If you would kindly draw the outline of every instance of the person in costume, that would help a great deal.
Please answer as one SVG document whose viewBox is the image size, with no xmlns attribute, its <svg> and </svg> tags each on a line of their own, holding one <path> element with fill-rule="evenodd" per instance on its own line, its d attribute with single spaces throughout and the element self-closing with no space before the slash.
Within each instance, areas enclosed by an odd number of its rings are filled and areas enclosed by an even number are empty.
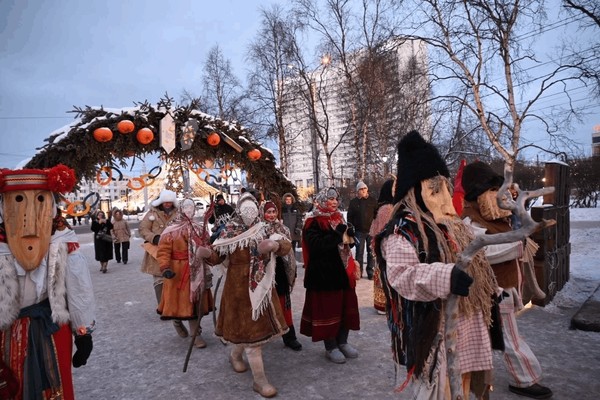
<svg viewBox="0 0 600 400">
<path fill-rule="evenodd" d="M 283 337 L 284 345 L 295 351 L 300 351 L 302 346 L 297 339 L 292 317 L 291 298 L 291 294 L 296 278 L 296 260 L 293 250 L 288 255 L 276 257 L 275 280 L 275 286 L 279 299 L 289 330 Z M 261 206 L 263 218 L 266 226 L 266 232 L 269 237 L 276 234 L 291 242 L 290 231 L 282 222 L 278 217 L 278 210 L 276 204 L 271 201 L 267 201 Z"/>
<path fill-rule="evenodd" d="M 393 205 L 395 179 L 390 179 L 385 181 L 380 190 L 377 206 L 376 215 L 371 225 L 369 233 L 370 243 L 371 249 L 374 249 L 374 237 L 383 230 L 390 219 L 392 215 Z M 375 258 L 374 264 L 373 281 L 374 307 L 379 314 L 384 315 L 386 310 L 386 300 L 381 279 L 380 271 Z"/>
<path fill-rule="evenodd" d="M 522 260 L 524 255 L 523 242 L 516 242 L 486 246 L 485 254 L 493 269 L 499 286 L 504 290 L 503 298 L 499 305 L 505 346 L 503 357 L 510 378 L 509 391 L 524 396 L 539 399 L 549 398 L 553 395 L 550 389 L 537 383 L 542 379 L 542 370 L 539 362 L 528 345 L 519 334 L 515 313 L 523 307 L 521 292 L 522 282 Z M 467 224 L 471 224 L 478 233 L 494 234 L 512 231 L 510 211 L 499 208 L 496 199 L 498 192 L 504 181 L 504 177 L 496 172 L 487 164 L 477 161 L 465 166 L 462 176 L 462 185 L 465 191 L 462 216 Z M 528 238 L 525 251 L 531 259 L 537 250 L 537 245 Z"/>
<path fill-rule="evenodd" d="M 55 195 L 70 192 L 76 183 L 75 172 L 62 164 L 48 169 L 0 170 L 0 399 L 38 399 L 47 398 L 74 399 L 74 394 L 71 365 L 76 368 L 86 364 L 93 347 L 91 334 L 95 326 L 95 303 L 92 284 L 85 257 L 81 254 L 76 235 L 57 211 Z M 72 355 L 73 337 L 77 351 Z"/>
<path fill-rule="evenodd" d="M 262 345 L 286 333 L 288 330 L 277 292 L 273 290 L 275 277 L 275 258 L 290 253 L 291 243 L 285 238 L 274 234 L 271 240 L 267 235 L 264 223 L 260 219 L 257 199 L 246 191 L 238 200 L 234 216 L 223 228 L 218 239 L 211 244 L 215 251 L 208 262 L 214 265 L 222 262 L 226 269 L 226 277 L 221 298 L 215 334 L 225 342 L 232 345 L 229 358 L 234 370 L 241 373 L 248 370 L 242 356 L 245 351 L 253 377 L 253 390 L 265 397 L 274 397 L 277 393 L 276 388 L 268 382 L 264 370 L 262 354 Z"/>
<path fill-rule="evenodd" d="M 157 257 L 158 244 L 162 233 L 168 225 L 177 215 L 177 194 L 171 190 L 163 189 L 160 193 L 158 198 L 151 202 L 151 208 L 146 214 L 140 223 L 138 231 L 140 235 L 144 240 L 143 246 L 145 251 L 141 267 L 141 271 L 153 276 L 153 284 L 156 297 L 158 304 L 161 300 L 164 280 Z M 187 329 L 181 320 L 173 320 L 173 324 L 176 331 L 181 338 L 186 338 L 189 334 Z"/>
<path fill-rule="evenodd" d="M 360 324 L 357 295 L 355 291 L 357 275 L 361 271 L 352 256 L 350 246 L 353 241 L 354 229 L 344 221 L 343 215 L 338 211 L 339 192 L 331 186 L 319 192 L 315 199 L 315 207 L 312 214 L 308 215 L 303 228 L 302 243 L 305 271 L 304 285 L 306 289 L 305 302 L 302 314 L 300 332 L 305 335 L 311 337 L 313 342 L 324 341 L 325 355 L 330 361 L 340 364 L 345 363 L 347 358 L 357 358 L 360 353 L 348 342 L 349 330 L 360 330 Z"/>
<path fill-rule="evenodd" d="M 493 301 L 497 288 L 492 271 L 482 251 L 478 252 L 465 271 L 455 266 L 457 256 L 473 238 L 470 230 L 456 214 L 452 202 L 448 168 L 435 147 L 424 140 L 418 132 L 412 131 L 400 140 L 398 147 L 398 172 L 394 199 L 396 203 L 393 216 L 386 229 L 377 236 L 375 248 L 388 302 L 388 323 L 392 336 L 392 345 L 395 363 L 407 366 L 407 378 L 400 390 L 412 382 L 413 398 L 448 399 L 450 394 L 446 353 L 445 316 L 444 312 L 446 301 L 451 294 L 459 296 L 456 352 L 458 365 L 457 370 L 461 373 L 464 398 L 469 398 L 469 391 L 473 391 L 479 399 L 488 395 L 493 364 L 492 355 L 492 337 L 499 347 L 497 334 L 490 335 Z"/>
<path fill-rule="evenodd" d="M 212 275 L 209 266 L 204 262 L 204 258 L 209 257 L 212 253 L 207 247 L 209 243 L 209 235 L 202 226 L 193 220 L 196 210 L 194 200 L 186 199 L 180 203 L 176 217 L 169 224 L 162 234 L 158 245 L 157 258 L 164 279 L 162 294 L 157 310 L 163 320 L 189 320 L 190 332 L 198 332 L 193 344 L 198 348 L 206 348 L 206 343 L 200 335 L 201 331 L 200 324 L 202 316 L 213 310 L 213 299 L 210 288 L 212 284 Z M 200 304 L 202 311 L 197 308 Z"/>
<path fill-rule="evenodd" d="M 102 210 L 98 210 L 95 215 L 92 221 L 91 229 L 94 234 L 94 241 L 95 259 L 100 262 L 101 266 L 100 270 L 103 274 L 107 272 L 108 261 L 113 258 L 113 243 L 112 239 L 109 241 L 102 239 L 99 234 L 109 235 L 106 237 L 110 237 L 110 233 L 113 227 L 113 226 L 110 220 Z"/>
</svg>

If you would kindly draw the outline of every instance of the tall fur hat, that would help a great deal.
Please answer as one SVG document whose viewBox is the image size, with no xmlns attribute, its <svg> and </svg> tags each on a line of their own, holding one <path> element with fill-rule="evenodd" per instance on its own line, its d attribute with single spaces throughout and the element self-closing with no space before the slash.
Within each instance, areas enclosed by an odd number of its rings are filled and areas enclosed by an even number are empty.
<svg viewBox="0 0 600 400">
<path fill-rule="evenodd" d="M 160 192 L 159 198 L 151 202 L 152 207 L 157 207 L 166 202 L 172 202 L 175 207 L 177 207 L 177 197 L 176 193 L 170 190 L 165 189 Z"/>
<path fill-rule="evenodd" d="M 462 184 L 465 194 L 464 199 L 467 201 L 473 201 L 477 200 L 477 197 L 492 188 L 500 188 L 504 181 L 504 177 L 496 172 L 487 164 L 480 161 L 476 161 L 465 166 L 462 176 Z"/>
<path fill-rule="evenodd" d="M 398 154 L 397 173 L 396 188 L 394 198 L 395 203 L 401 200 L 405 197 L 409 190 L 422 181 L 440 175 L 447 177 L 450 176 L 447 166 L 436 147 L 430 143 L 426 142 L 420 134 L 416 131 L 411 131 L 402 138 L 398 144 Z"/>
</svg>

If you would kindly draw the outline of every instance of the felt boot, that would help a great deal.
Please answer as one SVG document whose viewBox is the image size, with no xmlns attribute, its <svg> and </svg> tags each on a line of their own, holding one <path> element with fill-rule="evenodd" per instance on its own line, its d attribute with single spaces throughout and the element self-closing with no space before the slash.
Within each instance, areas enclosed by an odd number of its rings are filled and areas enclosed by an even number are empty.
<svg viewBox="0 0 600 400">
<path fill-rule="evenodd" d="M 302 345 L 298 342 L 293 324 L 292 326 L 289 326 L 289 331 L 285 334 L 282 336 L 284 344 L 288 347 L 295 351 L 299 351 L 302 349 Z"/>
<path fill-rule="evenodd" d="M 189 320 L 190 332 L 192 332 L 192 334 L 197 331 L 196 338 L 195 336 L 194 343 L 195 347 L 200 348 L 204 348 L 207 346 L 206 342 L 202 339 L 201 334 L 202 330 L 200 326 L 200 321 L 199 319 L 195 319 L 193 320 Z"/>
<path fill-rule="evenodd" d="M 244 347 L 241 345 L 233 345 L 229 356 L 229 360 L 235 372 L 242 373 L 247 371 L 247 367 L 244 362 L 243 357 Z"/>
<path fill-rule="evenodd" d="M 162 293 L 163 283 L 161 282 L 157 283 L 155 283 L 154 286 L 155 295 L 157 300 L 157 304 L 160 304 Z"/>
<path fill-rule="evenodd" d="M 187 328 L 183 325 L 182 321 L 178 320 L 173 320 L 173 325 L 178 334 L 181 338 L 185 338 L 188 337 L 189 334 Z"/>
<path fill-rule="evenodd" d="M 253 383 L 253 390 L 255 391 L 265 398 L 270 398 L 277 395 L 277 391 L 275 387 L 269 383 L 265 375 L 262 354 L 262 347 L 259 346 L 255 347 L 248 347 L 245 349 L 247 358 L 252 372 L 254 382 Z"/>
</svg>

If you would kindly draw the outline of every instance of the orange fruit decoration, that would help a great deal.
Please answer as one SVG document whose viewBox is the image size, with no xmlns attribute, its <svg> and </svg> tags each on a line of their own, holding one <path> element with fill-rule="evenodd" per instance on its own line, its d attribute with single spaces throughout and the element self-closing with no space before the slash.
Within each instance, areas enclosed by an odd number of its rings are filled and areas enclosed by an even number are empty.
<svg viewBox="0 0 600 400">
<path fill-rule="evenodd" d="M 218 145 L 219 144 L 221 139 L 220 138 L 219 134 L 215 132 L 213 132 L 207 136 L 207 141 L 209 145 L 214 147 Z"/>
<path fill-rule="evenodd" d="M 154 139 L 154 135 L 151 129 L 147 128 L 143 128 L 139 130 L 138 131 L 136 137 L 139 143 L 144 144 L 149 144 Z"/>
<path fill-rule="evenodd" d="M 99 142 L 108 142 L 113 139 L 113 135 L 112 130 L 106 127 L 100 127 L 102 128 L 98 128 L 93 131 L 93 138 Z"/>
<path fill-rule="evenodd" d="M 248 157 L 251 161 L 255 161 L 261 158 L 261 154 L 260 150 L 256 149 L 255 149 L 248 151 L 247 155 Z"/>
<path fill-rule="evenodd" d="M 117 123 L 117 130 L 122 134 L 127 134 L 133 132 L 135 128 L 135 126 L 133 122 L 129 120 L 123 120 Z"/>
</svg>

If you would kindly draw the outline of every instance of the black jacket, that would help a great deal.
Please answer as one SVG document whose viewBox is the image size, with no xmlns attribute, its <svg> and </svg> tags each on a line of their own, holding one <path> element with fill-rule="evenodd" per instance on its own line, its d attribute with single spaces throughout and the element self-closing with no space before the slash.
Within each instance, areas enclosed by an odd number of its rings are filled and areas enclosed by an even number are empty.
<svg viewBox="0 0 600 400">
<path fill-rule="evenodd" d="M 350 201 L 347 213 L 347 221 L 352 224 L 357 232 L 368 233 L 372 222 L 375 216 L 377 205 L 377 200 L 373 197 L 369 196 L 369 197 L 360 199 L 356 197 Z"/>
</svg>

